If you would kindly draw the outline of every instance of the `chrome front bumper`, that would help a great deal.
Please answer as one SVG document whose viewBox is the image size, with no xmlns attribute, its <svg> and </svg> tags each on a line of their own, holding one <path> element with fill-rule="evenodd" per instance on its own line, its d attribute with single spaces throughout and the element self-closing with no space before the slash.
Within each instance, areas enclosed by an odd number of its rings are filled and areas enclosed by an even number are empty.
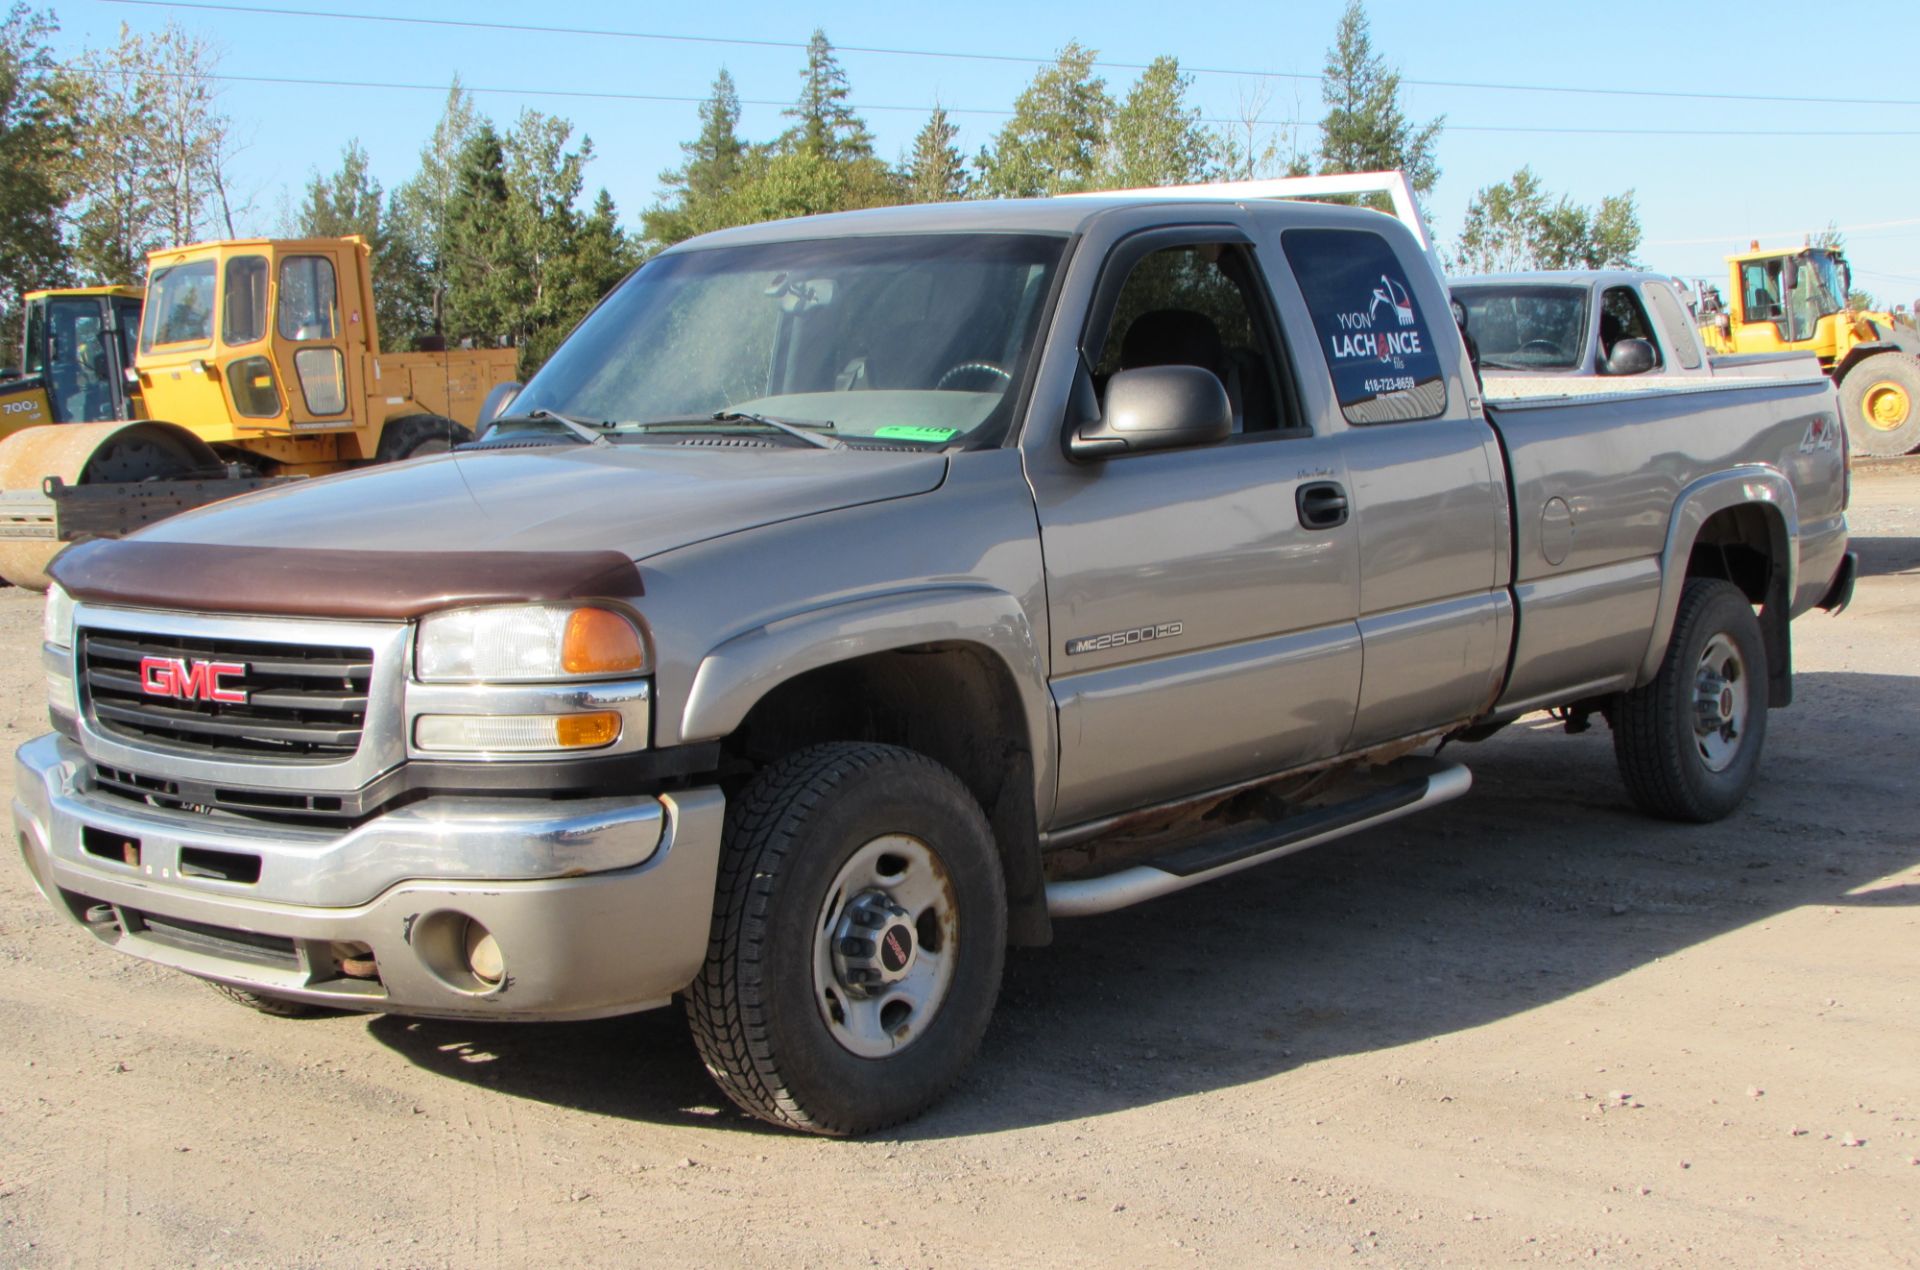
<svg viewBox="0 0 1920 1270">
<path fill-rule="evenodd" d="M 659 1006 L 693 979 L 705 957 L 725 803 L 717 790 L 565 801 L 458 797 L 427 798 L 338 834 L 144 807 L 94 791 L 80 747 L 51 734 L 21 745 L 16 758 L 15 825 L 26 868 L 54 906 L 111 947 L 194 975 L 319 1005 L 373 1011 L 508 1020 L 596 1018 Z M 476 921 L 495 936 L 506 976 L 492 987 L 466 975 L 453 931 Z"/>
</svg>

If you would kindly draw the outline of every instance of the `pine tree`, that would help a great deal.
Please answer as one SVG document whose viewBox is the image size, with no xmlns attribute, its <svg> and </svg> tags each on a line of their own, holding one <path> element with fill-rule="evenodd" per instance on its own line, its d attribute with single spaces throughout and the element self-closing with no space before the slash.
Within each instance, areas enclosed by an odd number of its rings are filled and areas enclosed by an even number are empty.
<svg viewBox="0 0 1920 1270">
<path fill-rule="evenodd" d="M 850 93 L 848 78 L 823 30 L 817 27 L 808 42 L 806 67 L 802 71 L 803 88 L 797 103 L 783 113 L 797 122 L 781 139 L 783 149 L 803 151 L 838 163 L 872 158 L 872 136 L 865 124 L 846 103 Z"/>
<path fill-rule="evenodd" d="M 662 198 L 642 215 L 643 233 L 648 241 L 667 246 L 697 234 L 735 223 L 727 206 L 744 176 L 750 157 L 749 148 L 737 134 L 741 106 L 731 74 L 722 67 L 714 82 L 711 96 L 699 107 L 700 133 L 693 141 L 680 144 L 685 159 L 681 167 L 661 173 Z"/>
<path fill-rule="evenodd" d="M 295 214 L 295 231 L 307 237 L 342 237 L 355 234 L 368 241 L 372 255 L 375 310 L 382 347 L 395 350 L 407 348 L 431 328 L 431 299 L 425 271 L 407 236 L 394 232 L 397 200 L 384 198 L 382 188 L 371 174 L 368 155 L 355 138 L 343 149 L 341 167 L 332 174 L 315 174 L 308 182 L 305 198 Z"/>
<path fill-rule="evenodd" d="M 1328 110 L 1322 121 L 1321 171 L 1326 174 L 1403 169 L 1416 192 L 1429 192 L 1439 174 L 1435 153 L 1444 115 L 1416 128 L 1400 105 L 1400 78 L 1372 48 L 1369 23 L 1361 0 L 1348 0 L 1325 64 L 1322 94 Z"/>
<path fill-rule="evenodd" d="M 457 156 L 452 192 L 446 208 L 443 269 L 446 289 L 443 323 L 447 338 L 487 347 L 518 336 L 530 296 L 525 264 L 518 256 L 503 144 L 490 122 L 481 121 Z"/>
<path fill-rule="evenodd" d="M 971 182 L 965 162 L 955 144 L 959 130 L 942 107 L 936 106 L 927 122 L 915 137 L 910 155 L 901 172 L 901 180 L 907 200 L 916 203 L 944 202 L 966 198 Z"/>
<path fill-rule="evenodd" d="M 1113 107 L 1104 80 L 1092 73 L 1096 52 L 1071 41 L 1051 64 L 1041 69 L 1015 102 L 1014 115 L 975 160 L 982 188 L 988 195 L 1004 197 L 1036 197 L 1093 188 L 1098 172 L 1098 158 Z"/>
<path fill-rule="evenodd" d="M 1113 117 L 1104 158 L 1103 183 L 1122 189 L 1193 183 L 1212 179 L 1220 169 L 1219 141 L 1200 122 L 1200 110 L 1187 104 L 1186 94 L 1193 80 L 1180 72 L 1177 59 L 1165 55 L 1155 59 L 1137 81 Z"/>
</svg>

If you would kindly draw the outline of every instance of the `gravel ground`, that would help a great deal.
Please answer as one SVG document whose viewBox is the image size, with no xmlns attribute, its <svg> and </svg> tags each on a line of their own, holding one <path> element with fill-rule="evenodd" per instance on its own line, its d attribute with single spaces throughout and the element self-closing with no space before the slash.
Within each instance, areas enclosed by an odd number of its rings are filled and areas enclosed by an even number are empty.
<svg viewBox="0 0 1920 1270">
<path fill-rule="evenodd" d="M 633 1263 L 846 1265 L 1381 1264 L 1920 1265 L 1920 836 L 1909 794 L 1920 731 L 1920 468 L 1880 464 L 1859 474 L 1854 525 L 1865 569 L 1854 609 L 1797 623 L 1798 703 L 1773 717 L 1761 784 L 1742 813 L 1708 828 L 1653 823 L 1625 806 L 1604 727 L 1573 738 L 1534 718 L 1463 754 L 1477 775 L 1474 793 L 1433 813 L 1140 909 L 1061 925 L 1054 947 L 1015 953 L 985 1052 L 952 1098 L 898 1137 L 842 1144 L 762 1129 L 721 1103 L 672 1012 L 593 1024 L 510 1028 L 349 1016 L 289 1023 L 251 1015 L 188 979 L 108 952 L 55 916 L 16 866 L 0 866 L 0 1265 Z M 0 717 L 14 743 L 43 729 L 33 597 L 0 592 Z"/>
</svg>

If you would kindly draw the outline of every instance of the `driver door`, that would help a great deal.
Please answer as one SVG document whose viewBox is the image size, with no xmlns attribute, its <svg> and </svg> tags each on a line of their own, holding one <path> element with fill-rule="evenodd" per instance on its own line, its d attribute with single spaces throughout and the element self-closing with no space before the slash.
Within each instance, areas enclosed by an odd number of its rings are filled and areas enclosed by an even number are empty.
<svg viewBox="0 0 1920 1270">
<path fill-rule="evenodd" d="M 1161 364 L 1201 365 L 1222 377 L 1236 414 L 1236 433 L 1218 444 L 1081 461 L 1066 457 L 1059 428 L 1030 429 L 1025 448 L 1039 517 L 1048 599 L 1052 678 L 1061 749 L 1054 826 L 1071 824 L 1250 779 L 1339 752 L 1352 728 L 1361 677 L 1356 524 L 1343 510 L 1312 523 L 1302 491 L 1344 491 L 1348 477 L 1338 442 L 1306 426 L 1256 251 L 1238 223 L 1155 229 L 1118 238 L 1101 257 L 1095 242 L 1081 248 L 1080 260 L 1100 262 L 1093 303 L 1076 349 L 1076 392 L 1097 401 L 1115 370 Z"/>
</svg>

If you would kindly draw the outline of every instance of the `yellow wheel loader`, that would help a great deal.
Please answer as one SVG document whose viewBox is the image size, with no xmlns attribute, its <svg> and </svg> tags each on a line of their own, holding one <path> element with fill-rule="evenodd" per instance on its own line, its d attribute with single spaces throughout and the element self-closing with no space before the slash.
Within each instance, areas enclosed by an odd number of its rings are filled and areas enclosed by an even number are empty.
<svg viewBox="0 0 1920 1270">
<path fill-rule="evenodd" d="M 151 253 L 143 308 L 137 289 L 98 289 L 30 294 L 20 375 L 0 388 L 0 579 L 43 590 L 46 566 L 69 541 L 122 534 L 178 511 L 274 483 L 438 452 L 468 439 L 490 388 L 515 377 L 516 350 L 507 348 L 398 353 L 382 351 L 375 319 L 369 245 L 355 238 L 220 241 Z M 100 314 L 91 326 L 71 312 L 83 301 Z"/>
<path fill-rule="evenodd" d="M 1875 456 L 1903 455 L 1920 447 L 1920 336 L 1896 327 L 1890 313 L 1855 311 L 1848 306 L 1852 276 L 1842 253 L 1818 246 L 1766 252 L 1755 243 L 1748 252 L 1727 257 L 1730 269 L 1728 297 L 1712 312 L 1702 312 L 1702 333 L 1711 351 L 1719 353 L 1812 352 L 1837 385 L 1843 417 L 1854 451 Z"/>
</svg>

